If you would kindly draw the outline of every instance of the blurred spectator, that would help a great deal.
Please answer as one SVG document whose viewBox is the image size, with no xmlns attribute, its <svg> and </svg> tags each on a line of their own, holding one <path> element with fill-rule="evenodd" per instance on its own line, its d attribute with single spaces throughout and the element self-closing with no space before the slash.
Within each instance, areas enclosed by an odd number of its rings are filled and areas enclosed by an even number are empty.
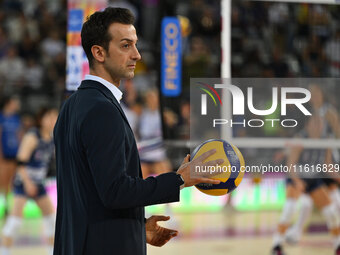
<svg viewBox="0 0 340 255">
<path fill-rule="evenodd" d="M 180 139 L 189 140 L 190 138 L 190 102 L 188 101 L 183 101 L 181 104 L 180 112 L 180 116 L 178 126 L 178 138 Z"/>
<path fill-rule="evenodd" d="M 220 13 L 219 1 L 209 1 L 209 4 L 205 3 L 205 1 L 201 0 L 192 0 L 188 16 L 193 26 L 193 35 L 209 36 L 209 39 L 213 39 L 213 36 L 219 35 L 220 29 Z"/>
<path fill-rule="evenodd" d="M 43 40 L 41 44 L 42 53 L 44 54 L 44 57 L 51 58 L 53 58 L 62 53 L 65 52 L 65 44 L 60 38 L 58 31 L 54 30 L 53 30 L 49 33 L 48 37 Z"/>
<path fill-rule="evenodd" d="M 37 58 L 38 54 L 39 56 L 38 47 L 38 43 L 32 39 L 32 38 L 27 32 L 24 36 L 23 40 L 21 42 L 18 46 L 18 48 L 19 56 L 24 59 L 31 58 Z"/>
<path fill-rule="evenodd" d="M 151 139 L 157 137 L 161 137 L 162 135 L 161 125 L 161 121 L 159 109 L 159 103 L 158 94 L 156 90 L 149 90 L 149 92 L 148 90 L 144 96 L 145 106 L 145 107 L 142 111 L 142 113 L 140 119 L 139 131 L 140 139 L 141 140 Z"/>
<path fill-rule="evenodd" d="M 158 26 L 157 28 L 158 23 L 157 19 L 153 18 L 158 16 L 159 14 L 159 10 L 158 6 L 160 1 L 158 0 L 142 0 L 142 5 L 143 7 L 141 11 L 142 17 L 142 31 L 144 39 L 148 41 L 154 40 L 156 35 L 158 34 L 157 32 Z"/>
<path fill-rule="evenodd" d="M 212 72 L 213 68 L 212 64 L 212 56 L 207 45 L 202 37 L 194 36 L 191 41 L 190 53 L 184 57 L 184 61 L 183 66 L 184 69 L 183 76 L 184 85 L 190 85 L 190 78 L 199 77 L 212 77 L 213 73 Z"/>
<path fill-rule="evenodd" d="M 25 112 L 21 114 L 21 118 L 22 132 L 24 134 L 29 130 L 34 127 L 35 123 L 35 119 L 33 114 L 28 112 Z"/>
<path fill-rule="evenodd" d="M 241 72 L 242 77 L 258 77 L 260 72 L 261 72 L 261 64 L 262 62 L 259 55 L 259 51 L 255 48 L 256 49 L 249 50 L 248 54 L 246 55 L 246 59 L 244 60 L 247 64 L 247 68 L 243 69 Z"/>
<path fill-rule="evenodd" d="M 16 46 L 12 46 L 8 49 L 6 57 L 2 58 L 0 61 L 0 76 L 3 83 L 4 88 L 2 89 L 7 93 L 12 92 L 16 90 L 22 85 L 25 69 L 25 65 L 23 60 L 18 56 L 18 52 Z"/>
<path fill-rule="evenodd" d="M 179 120 L 178 119 L 178 115 L 171 109 L 167 107 L 166 107 L 164 108 L 163 109 L 163 117 L 165 128 L 165 132 L 166 132 L 165 136 L 174 139 L 178 139 L 180 138 L 180 134 L 178 124 Z"/>
<path fill-rule="evenodd" d="M 14 14 L 9 16 L 8 17 L 6 24 L 7 31 L 11 31 L 12 32 L 8 33 L 9 39 L 11 42 L 16 44 L 21 42 L 21 39 L 22 41 L 25 30 L 26 24 L 26 20 L 25 16 L 23 12 L 18 12 Z"/>
<path fill-rule="evenodd" d="M 48 9 L 46 2 L 48 1 L 44 0 L 39 0 L 38 3 L 34 16 L 37 17 L 38 22 L 39 26 L 39 30 L 42 38 L 47 38 L 51 31 L 52 31 L 60 27 L 58 25 L 59 20 L 58 16 L 54 16 Z"/>
<path fill-rule="evenodd" d="M 27 64 L 24 77 L 25 77 L 25 83 L 26 87 L 31 89 L 33 90 L 37 90 L 41 88 L 43 76 L 43 70 L 42 66 L 39 65 L 35 59 L 36 58 L 31 57 L 27 59 Z"/>
<path fill-rule="evenodd" d="M 275 25 L 285 25 L 289 18 L 289 13 L 288 4 L 286 3 L 273 3 L 268 9 L 268 16 L 269 22 L 270 22 Z"/>
<path fill-rule="evenodd" d="M 123 98 L 121 102 L 122 110 L 123 108 L 124 112 L 135 135 L 135 137 L 138 137 L 138 114 L 141 112 L 140 107 L 137 103 L 137 95 L 135 87 L 133 84 L 132 80 L 125 80 L 124 85 L 123 83 L 124 89 Z"/>
<path fill-rule="evenodd" d="M 328 39 L 331 34 L 331 29 L 330 20 L 331 18 L 330 13 L 326 6 L 315 4 L 317 5 L 311 5 L 310 8 L 309 22 L 310 26 L 310 32 L 316 34 L 320 39 L 323 44 L 327 39 Z"/>
<path fill-rule="evenodd" d="M 282 50 L 277 47 L 273 49 L 273 60 L 271 64 L 275 77 L 288 77 L 288 70 L 289 72 L 288 66 L 284 59 L 283 55 Z"/>
<path fill-rule="evenodd" d="M 324 73 L 324 70 L 323 70 L 326 65 L 325 60 L 325 54 L 324 54 L 320 40 L 318 36 L 314 34 L 312 34 L 311 39 L 310 37 L 309 43 L 306 47 L 303 52 L 303 63 L 302 61 L 303 72 L 307 74 L 307 75 L 311 77 L 316 76 L 317 72 L 321 75 L 321 73 Z"/>
<path fill-rule="evenodd" d="M 144 97 L 145 102 L 145 106 L 140 117 L 139 128 L 139 143 L 138 143 L 140 159 L 144 178 L 152 174 L 158 174 L 168 172 L 172 170 L 170 162 L 167 158 L 166 151 L 163 144 L 162 135 L 162 126 L 159 105 L 158 93 L 157 90 L 149 90 Z"/>
<path fill-rule="evenodd" d="M 328 62 L 328 69 L 329 74 L 333 77 L 340 77 L 340 28 L 337 28 L 334 37 L 327 42 L 325 48 L 325 52 Z"/>
<path fill-rule="evenodd" d="M 7 196 L 9 192 L 15 172 L 16 168 L 16 155 L 18 150 L 21 137 L 22 134 L 21 129 L 21 123 L 20 118 L 18 113 L 20 109 L 20 101 L 16 96 L 12 95 L 3 99 L 3 105 L 2 110 L 0 114 L 0 197 L 5 203 L 5 213 L 7 216 L 8 209 Z"/>
</svg>

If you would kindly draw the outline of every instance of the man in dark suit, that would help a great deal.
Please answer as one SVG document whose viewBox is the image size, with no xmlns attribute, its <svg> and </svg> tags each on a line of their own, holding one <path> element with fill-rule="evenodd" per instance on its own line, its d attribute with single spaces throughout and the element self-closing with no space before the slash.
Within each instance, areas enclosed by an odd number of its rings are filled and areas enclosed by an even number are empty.
<svg viewBox="0 0 340 255">
<path fill-rule="evenodd" d="M 118 88 L 121 78 L 133 78 L 136 63 L 141 57 L 136 47 L 137 39 L 133 16 L 127 9 L 115 8 L 108 8 L 103 11 L 95 13 L 84 23 L 81 34 L 83 47 L 89 61 L 90 73 L 81 84 L 79 88 L 63 105 L 54 131 L 54 138 L 56 147 L 58 203 L 54 255 L 106 255 L 110 254 L 125 255 L 146 255 L 146 243 L 158 246 L 162 246 L 173 237 L 177 235 L 177 231 L 160 227 L 156 222 L 170 219 L 164 216 L 153 216 L 148 219 L 144 218 L 144 206 L 179 201 L 180 186 L 191 186 L 201 182 L 216 184 L 220 181 L 204 178 L 193 179 L 190 175 L 190 167 L 200 164 L 215 151 L 210 151 L 190 163 L 188 154 L 178 171 L 144 179 L 142 177 L 138 153 L 134 136 L 119 102 L 122 94 Z M 213 165 L 220 164 L 222 159 L 208 163 Z"/>
</svg>

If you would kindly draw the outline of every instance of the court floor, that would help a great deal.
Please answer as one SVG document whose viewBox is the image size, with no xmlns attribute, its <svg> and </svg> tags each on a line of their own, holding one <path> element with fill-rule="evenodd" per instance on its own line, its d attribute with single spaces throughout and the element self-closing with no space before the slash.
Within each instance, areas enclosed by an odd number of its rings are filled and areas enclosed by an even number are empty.
<svg viewBox="0 0 340 255">
<path fill-rule="evenodd" d="M 176 229 L 180 231 L 180 235 L 161 248 L 148 246 L 148 255 L 186 255 L 190 254 L 201 255 L 217 255 L 221 254 L 236 255 L 257 255 L 270 254 L 271 238 L 274 229 L 279 217 L 279 212 L 266 212 L 262 211 L 254 212 L 241 212 L 226 210 L 215 213 L 194 214 L 192 213 L 173 214 L 171 221 L 164 224 L 167 227 Z M 330 237 L 326 231 L 326 227 L 319 213 L 314 212 L 309 225 L 304 236 L 299 244 L 295 246 L 286 246 L 286 251 L 288 255 L 303 255 L 307 254 L 312 255 L 329 255 L 333 254 Z M 42 228 L 41 220 L 37 219 L 25 220 L 14 245 L 11 255 L 47 255 L 44 245 L 44 240 L 40 235 Z M 0 227 L 4 224 L 1 220 Z"/>
</svg>

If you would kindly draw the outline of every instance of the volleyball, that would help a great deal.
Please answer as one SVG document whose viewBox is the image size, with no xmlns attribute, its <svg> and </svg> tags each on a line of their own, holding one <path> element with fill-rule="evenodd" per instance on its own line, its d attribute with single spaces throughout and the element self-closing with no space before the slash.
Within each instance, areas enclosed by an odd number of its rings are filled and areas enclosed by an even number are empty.
<svg viewBox="0 0 340 255">
<path fill-rule="evenodd" d="M 229 193 L 238 187 L 242 180 L 244 175 L 244 170 L 245 164 L 244 159 L 241 153 L 237 147 L 223 140 L 219 139 L 211 139 L 204 142 L 195 148 L 191 156 L 192 160 L 198 157 L 204 153 L 212 149 L 216 149 L 216 153 L 207 158 L 205 161 L 206 162 L 218 159 L 222 159 L 225 161 L 220 165 L 215 167 L 214 172 L 214 179 L 217 179 L 221 181 L 219 184 L 210 184 L 202 183 L 195 186 L 200 191 L 206 194 L 214 196 L 220 196 Z M 202 169 L 202 171 L 206 171 L 208 169 Z"/>
</svg>

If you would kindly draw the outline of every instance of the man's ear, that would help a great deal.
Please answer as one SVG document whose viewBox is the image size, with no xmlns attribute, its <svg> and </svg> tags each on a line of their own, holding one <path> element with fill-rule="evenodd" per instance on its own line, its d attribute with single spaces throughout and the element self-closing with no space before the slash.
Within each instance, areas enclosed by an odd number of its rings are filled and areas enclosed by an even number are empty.
<svg viewBox="0 0 340 255">
<path fill-rule="evenodd" d="M 105 51 L 103 47 L 98 45 L 94 45 L 91 47 L 91 51 L 94 59 L 100 63 L 103 63 L 105 59 Z"/>
</svg>

